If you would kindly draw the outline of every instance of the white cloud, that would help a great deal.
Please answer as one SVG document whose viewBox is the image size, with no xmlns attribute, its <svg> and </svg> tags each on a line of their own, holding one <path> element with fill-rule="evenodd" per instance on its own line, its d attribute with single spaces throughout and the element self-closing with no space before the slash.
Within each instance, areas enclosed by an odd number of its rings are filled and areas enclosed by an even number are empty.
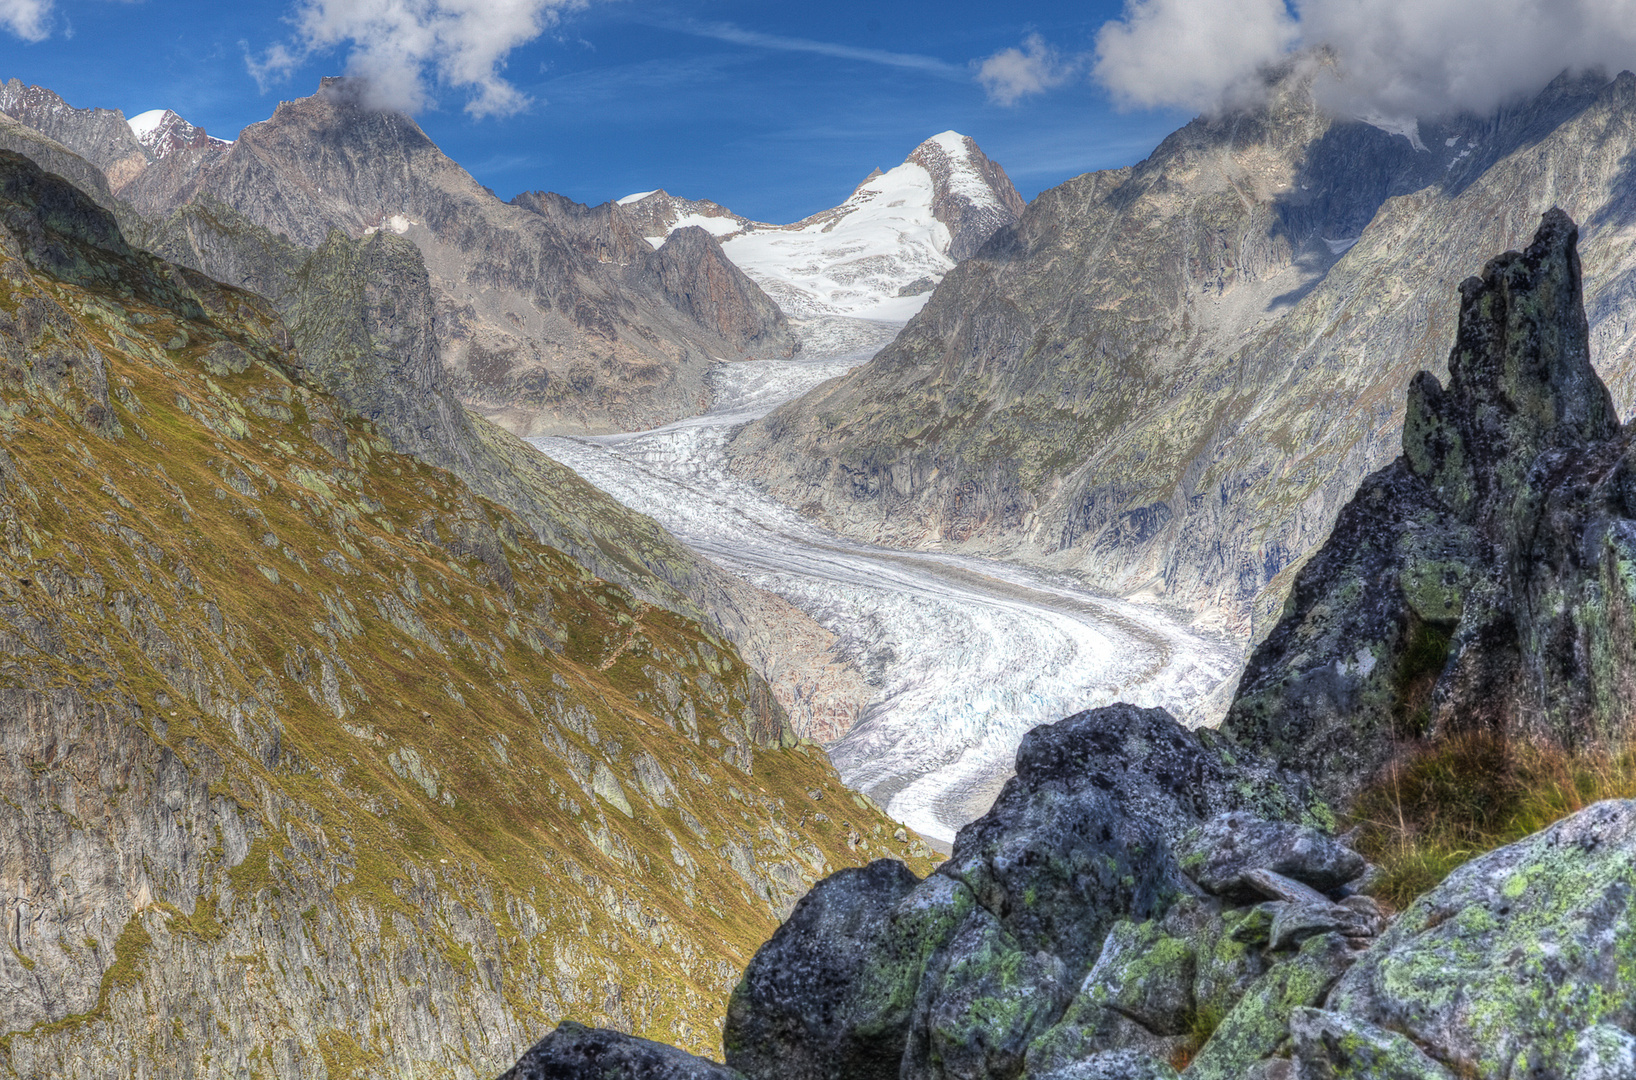
<svg viewBox="0 0 1636 1080">
<path fill-rule="evenodd" d="M 33 42 L 42 41 L 50 35 L 49 20 L 52 9 L 52 0 L 0 0 L 0 25 L 22 40 Z"/>
<path fill-rule="evenodd" d="M 1098 32 L 1093 77 L 1125 104 L 1143 107 L 1178 106 L 1196 110 L 1209 109 L 1238 97 L 1263 66 L 1280 58 L 1297 41 L 1298 29 L 1283 0 L 1128 0 L 1122 19 L 1109 22 Z"/>
<path fill-rule="evenodd" d="M 1464 109 L 1481 113 L 1535 92 L 1564 70 L 1616 72 L 1636 65 L 1636 0 L 1331 0 L 1236 0 L 1128 0 L 1124 15 L 1101 29 L 1093 77 L 1123 102 L 1139 106 L 1181 106 L 1207 110 L 1231 103 L 1253 83 L 1258 70 L 1299 48 L 1326 49 L 1331 59 L 1316 88 L 1333 110 L 1355 116 L 1428 117 Z"/>
<path fill-rule="evenodd" d="M 1031 34 L 1025 39 L 1021 48 L 1006 48 L 984 59 L 979 65 L 976 78 L 982 84 L 990 99 L 1001 105 L 1010 106 L 1022 98 L 1061 85 L 1074 75 L 1079 65 L 1078 59 L 1066 60 L 1037 34 Z"/>
<path fill-rule="evenodd" d="M 509 52 L 537 37 L 568 11 L 584 6 L 586 0 L 299 0 L 290 20 L 296 28 L 292 42 L 275 44 L 259 56 L 246 55 L 248 70 L 265 87 L 314 55 L 349 45 L 349 72 L 366 81 L 368 105 L 414 112 L 429 104 L 429 84 L 434 81 L 469 93 L 466 110 L 475 116 L 508 115 L 528 106 L 529 98 L 501 76 Z"/>
</svg>

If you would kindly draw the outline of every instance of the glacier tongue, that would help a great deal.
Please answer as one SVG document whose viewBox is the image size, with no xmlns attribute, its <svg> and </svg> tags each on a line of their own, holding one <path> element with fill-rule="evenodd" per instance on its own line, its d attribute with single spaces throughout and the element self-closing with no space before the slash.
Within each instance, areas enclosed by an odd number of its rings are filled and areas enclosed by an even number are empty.
<svg viewBox="0 0 1636 1080">
<path fill-rule="evenodd" d="M 995 562 L 873 547 L 840 538 L 763 495 L 727 471 L 723 449 L 735 428 L 869 357 L 889 340 L 895 326 L 829 317 L 804 325 L 805 348 L 797 360 L 740 362 L 717 369 L 712 411 L 653 431 L 589 438 L 534 438 L 533 444 L 627 504 L 658 519 L 677 536 L 721 565 L 806 610 L 828 629 L 846 638 L 877 692 L 852 730 L 828 748 L 843 778 L 921 834 L 947 843 L 961 825 L 984 812 L 1009 773 L 1016 746 L 1027 729 L 1085 708 L 1121 700 L 1168 707 L 1184 718 L 1203 719 L 1206 698 L 1235 669 L 1237 649 L 1176 624 L 1157 609 L 1092 593 L 1074 584 Z"/>
</svg>

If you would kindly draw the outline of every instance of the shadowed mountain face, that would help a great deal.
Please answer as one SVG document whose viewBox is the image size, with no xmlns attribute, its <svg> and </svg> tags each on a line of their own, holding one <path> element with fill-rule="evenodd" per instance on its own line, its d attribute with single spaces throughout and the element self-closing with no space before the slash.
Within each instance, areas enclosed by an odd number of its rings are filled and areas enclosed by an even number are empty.
<svg viewBox="0 0 1636 1080">
<path fill-rule="evenodd" d="M 1108 589 L 1157 596 L 1240 629 L 1264 633 L 1299 562 L 1327 533 L 1359 478 L 1397 454 L 1403 388 L 1418 369 L 1440 371 L 1456 313 L 1453 287 L 1483 254 L 1525 243 L 1541 212 L 1558 202 L 1583 222 L 1592 354 L 1621 406 L 1631 400 L 1636 369 L 1619 366 L 1636 324 L 1635 214 L 1636 78 L 1557 82 L 1533 102 L 1494 118 L 1421 125 L 1420 142 L 1321 114 L 1298 73 L 1277 82 L 1267 108 L 1191 122 L 1134 168 L 1086 175 L 1038 196 L 1019 222 L 951 272 L 922 313 L 871 363 L 764 418 L 735 440 L 734 467 L 778 496 L 852 535 L 909 546 L 1001 555 L 1075 572 Z"/>
<path fill-rule="evenodd" d="M 517 432 L 637 430 L 698 412 L 707 370 L 719 359 L 791 355 L 796 345 L 781 313 L 719 251 L 713 240 L 685 245 L 664 255 L 632 250 L 628 261 L 604 261 L 547 218 L 501 201 L 442 153 L 407 116 L 361 108 L 348 81 L 328 78 L 315 96 L 281 104 L 271 119 L 248 127 L 233 144 L 200 137 L 146 145 L 127 126 L 122 137 L 107 110 L 72 110 L 51 92 L 10 83 L 0 98 L 0 108 L 80 153 L 108 173 L 110 189 L 146 217 L 163 217 L 207 196 L 300 248 L 317 249 L 335 228 L 356 239 L 380 229 L 407 237 L 423 252 L 436 302 L 435 340 L 459 396 L 478 411 Z M 678 268 L 708 276 L 713 284 L 708 304 L 696 303 L 666 285 Z"/>
</svg>

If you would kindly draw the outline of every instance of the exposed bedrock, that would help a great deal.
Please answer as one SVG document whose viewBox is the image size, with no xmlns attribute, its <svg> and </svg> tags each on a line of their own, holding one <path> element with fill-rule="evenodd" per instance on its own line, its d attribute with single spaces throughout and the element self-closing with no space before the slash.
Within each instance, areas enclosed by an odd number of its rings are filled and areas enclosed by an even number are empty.
<svg viewBox="0 0 1636 1080">
<path fill-rule="evenodd" d="M 1575 225 L 1564 212 L 1552 210 L 1525 252 L 1503 254 L 1460 286 L 1460 329 L 1449 359 L 1448 386 L 1423 371 L 1410 387 L 1401 458 L 1365 480 L 1340 515 L 1334 533 L 1298 576 L 1281 620 L 1250 660 L 1222 729 L 1239 741 L 1312 775 L 1327 798 L 1345 798 L 1408 741 L 1474 731 L 1579 749 L 1624 742 L 1636 704 L 1636 474 L 1607 390 L 1590 365 Z"/>
</svg>

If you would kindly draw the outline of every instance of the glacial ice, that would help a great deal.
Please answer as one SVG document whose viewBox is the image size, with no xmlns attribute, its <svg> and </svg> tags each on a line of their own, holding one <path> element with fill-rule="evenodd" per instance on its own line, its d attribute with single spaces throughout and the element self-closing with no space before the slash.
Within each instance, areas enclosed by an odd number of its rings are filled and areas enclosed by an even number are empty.
<svg viewBox="0 0 1636 1080">
<path fill-rule="evenodd" d="M 645 432 L 583 438 L 537 437 L 529 441 L 624 503 L 658 519 L 679 538 L 728 570 L 790 601 L 849 642 L 878 692 L 850 732 L 827 748 L 845 783 L 870 795 L 894 817 L 928 837 L 947 844 L 961 825 L 983 813 L 1009 774 L 1017 743 L 1028 729 L 1076 711 L 1121 700 L 1167 707 L 1183 718 L 1195 714 L 1238 662 L 1233 644 L 1195 632 L 1153 607 L 1092 592 L 1075 582 L 994 561 L 874 547 L 832 534 L 729 473 L 724 448 L 734 429 L 873 356 L 897 329 L 894 325 L 830 316 L 802 326 L 805 348 L 794 360 L 727 363 L 713 373 L 714 407 L 706 414 Z"/>
</svg>

